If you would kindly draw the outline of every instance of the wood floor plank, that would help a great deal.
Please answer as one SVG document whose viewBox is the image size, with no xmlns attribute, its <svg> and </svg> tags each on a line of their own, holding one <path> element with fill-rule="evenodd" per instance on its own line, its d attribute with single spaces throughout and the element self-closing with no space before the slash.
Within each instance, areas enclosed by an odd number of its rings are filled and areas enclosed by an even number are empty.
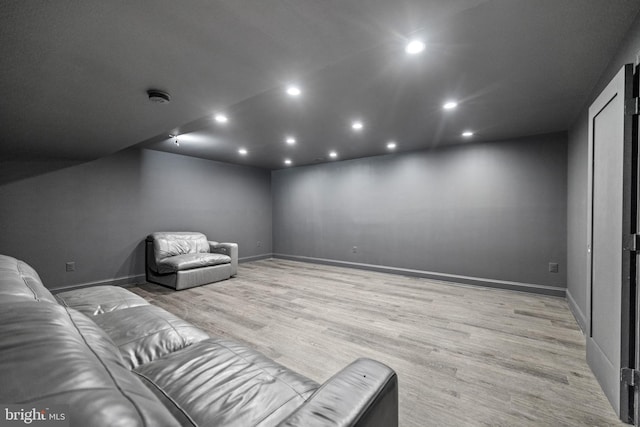
<svg viewBox="0 0 640 427">
<path fill-rule="evenodd" d="M 357 357 L 371 357 L 391 366 L 399 375 L 400 425 L 404 427 L 445 426 L 622 426 L 585 362 L 585 340 L 563 299 L 545 296 L 330 266 L 273 259 L 240 264 L 237 278 L 177 292 L 154 284 L 142 284 L 130 289 L 148 300 L 201 327 L 212 335 L 232 338 L 247 344 L 286 366 L 319 382 L 323 382 Z"/>
</svg>

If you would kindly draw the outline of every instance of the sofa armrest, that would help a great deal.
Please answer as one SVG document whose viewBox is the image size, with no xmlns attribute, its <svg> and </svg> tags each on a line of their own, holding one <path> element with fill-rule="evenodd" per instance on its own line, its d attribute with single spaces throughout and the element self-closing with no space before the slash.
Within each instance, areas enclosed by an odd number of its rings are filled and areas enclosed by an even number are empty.
<svg viewBox="0 0 640 427">
<path fill-rule="evenodd" d="M 220 243 L 212 241 L 209 241 L 209 247 L 211 253 L 218 253 L 226 255 L 231 258 L 231 276 L 235 276 L 237 274 L 238 256 L 238 247 L 237 243 Z"/>
<path fill-rule="evenodd" d="M 361 358 L 350 364 L 327 381 L 301 406 L 293 413 L 278 425 L 283 427 L 288 426 L 322 427 L 335 426 L 379 427 L 398 427 L 398 392 L 397 375 L 392 369 L 381 363 L 370 359 Z"/>
</svg>

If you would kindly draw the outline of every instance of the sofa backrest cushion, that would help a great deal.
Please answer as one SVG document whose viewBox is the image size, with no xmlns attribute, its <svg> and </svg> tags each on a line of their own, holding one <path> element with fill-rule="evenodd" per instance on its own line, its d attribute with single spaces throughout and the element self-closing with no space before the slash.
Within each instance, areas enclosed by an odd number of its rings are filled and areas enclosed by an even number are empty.
<svg viewBox="0 0 640 427">
<path fill-rule="evenodd" d="M 131 426 L 177 426 L 178 422 L 161 402 L 142 382 L 138 376 L 126 368 L 117 348 L 107 335 L 91 319 L 72 309 L 56 304 L 45 304 L 31 301 L 3 304 L 0 313 L 0 376 L 2 383 L 0 390 L 0 402 L 22 404 L 38 409 L 51 405 L 66 405 L 69 411 L 66 415 L 71 425 L 94 426 L 126 425 Z"/>
<path fill-rule="evenodd" d="M 178 255 L 198 253 L 209 253 L 209 244 L 207 238 L 204 234 L 197 232 L 155 232 L 148 236 L 147 240 L 153 242 L 154 255 L 156 263 L 166 258 Z"/>
<path fill-rule="evenodd" d="M 56 300 L 49 290 L 43 285 L 39 276 L 35 270 L 26 263 L 10 256 L 0 255 L 0 302 L 31 301 L 43 301 L 57 303 Z"/>
</svg>

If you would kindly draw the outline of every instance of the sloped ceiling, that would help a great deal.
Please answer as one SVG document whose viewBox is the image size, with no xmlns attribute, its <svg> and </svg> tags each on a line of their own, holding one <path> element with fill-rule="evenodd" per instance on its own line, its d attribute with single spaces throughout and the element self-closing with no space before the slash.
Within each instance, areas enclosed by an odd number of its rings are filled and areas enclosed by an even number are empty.
<svg viewBox="0 0 640 427">
<path fill-rule="evenodd" d="M 280 0 L 170 1 L 138 2 L 5 0 L 0 7 L 0 121 L 2 125 L 1 159 L 37 158 L 70 161 L 91 160 L 134 145 L 205 158 L 272 169 L 284 167 L 285 157 L 295 165 L 329 161 L 328 152 L 335 149 L 339 160 L 387 153 L 386 142 L 394 140 L 398 151 L 421 149 L 446 144 L 493 140 L 567 130 L 640 9 L 638 0 Z M 146 91 L 152 87 L 169 92 L 172 100 L 167 104 L 149 103 Z M 425 52 L 412 56 L 405 54 L 405 44 L 414 37 L 425 41 Z M 291 82 L 299 85 L 303 94 L 293 99 L 283 91 Z M 222 126 L 211 118 L 216 111 L 225 113 L 230 120 Z M 458 100 L 458 108 L 446 112 L 441 105 L 448 99 Z M 356 133 L 349 126 L 354 119 L 362 120 L 364 128 Z M 459 135 L 468 128 L 476 134 L 467 140 Z M 286 135 L 297 138 L 294 146 L 284 143 Z M 238 148 L 246 148 L 248 155 L 238 155 Z M 169 135 L 178 135 L 178 147 Z"/>
</svg>

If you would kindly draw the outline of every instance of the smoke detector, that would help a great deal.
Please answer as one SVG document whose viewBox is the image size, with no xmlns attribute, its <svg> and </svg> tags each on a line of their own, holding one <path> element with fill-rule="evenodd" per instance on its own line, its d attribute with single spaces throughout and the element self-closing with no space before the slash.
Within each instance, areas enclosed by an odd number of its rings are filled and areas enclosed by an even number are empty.
<svg viewBox="0 0 640 427">
<path fill-rule="evenodd" d="M 160 90 L 154 89 L 149 89 L 147 92 L 149 100 L 153 103 L 160 104 L 170 103 L 170 95 L 166 92 Z"/>
</svg>

